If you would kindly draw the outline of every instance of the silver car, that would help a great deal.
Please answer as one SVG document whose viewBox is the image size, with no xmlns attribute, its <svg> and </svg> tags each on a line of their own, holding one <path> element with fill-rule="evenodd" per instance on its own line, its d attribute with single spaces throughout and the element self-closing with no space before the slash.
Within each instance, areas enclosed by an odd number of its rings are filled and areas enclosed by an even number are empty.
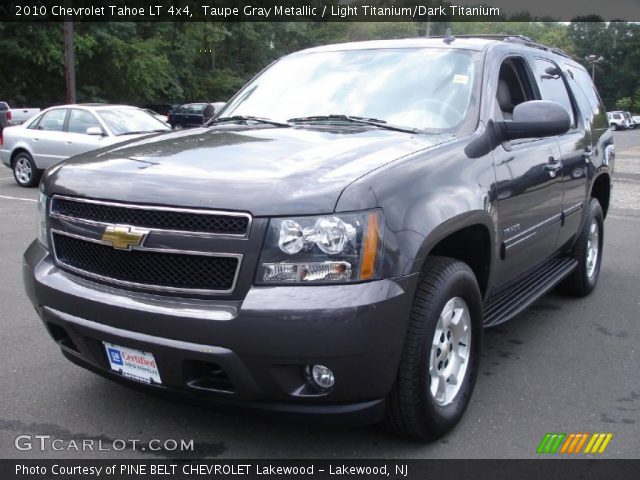
<svg viewBox="0 0 640 480">
<path fill-rule="evenodd" d="M 72 156 L 150 133 L 169 131 L 170 127 L 143 110 L 135 107 L 119 105 L 93 104 L 79 104 L 53 107 L 45 110 L 39 115 L 22 125 L 5 128 L 0 136 L 0 158 L 5 165 L 13 170 L 14 177 L 19 186 L 28 187 L 37 185 L 42 172 L 51 165 Z"/>
</svg>

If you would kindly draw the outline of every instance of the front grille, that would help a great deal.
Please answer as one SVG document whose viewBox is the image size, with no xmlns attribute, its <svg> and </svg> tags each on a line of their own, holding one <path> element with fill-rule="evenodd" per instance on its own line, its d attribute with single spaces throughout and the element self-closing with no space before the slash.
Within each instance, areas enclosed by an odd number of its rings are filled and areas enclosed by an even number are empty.
<svg viewBox="0 0 640 480">
<path fill-rule="evenodd" d="M 224 235 L 247 235 L 250 221 L 249 215 L 242 214 L 215 213 L 204 211 L 188 210 L 159 207 L 145 207 L 123 206 L 111 203 L 92 201 L 73 200 L 54 196 L 52 201 L 51 212 L 55 215 L 61 215 L 74 218 L 112 224 L 121 224 L 154 229 Z"/>
<path fill-rule="evenodd" d="M 93 276 L 97 276 L 103 279 L 146 287 L 166 289 L 219 291 L 230 291 L 233 287 L 240 260 L 236 257 L 213 256 L 138 250 L 125 251 L 115 249 L 110 246 L 79 239 L 53 232 L 52 235 L 56 258 L 61 266 Z"/>
</svg>

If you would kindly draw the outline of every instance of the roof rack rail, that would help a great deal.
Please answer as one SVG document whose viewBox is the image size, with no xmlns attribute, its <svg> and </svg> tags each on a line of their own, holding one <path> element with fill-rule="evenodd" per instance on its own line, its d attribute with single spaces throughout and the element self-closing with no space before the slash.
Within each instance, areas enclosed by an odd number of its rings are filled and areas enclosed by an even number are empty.
<svg viewBox="0 0 640 480">
<path fill-rule="evenodd" d="M 571 58 L 571 56 L 561 49 L 544 45 L 533 41 L 532 39 L 524 35 L 510 34 L 479 34 L 475 35 L 471 34 L 463 34 L 459 35 L 454 35 L 455 38 L 476 38 L 507 42 L 512 43 L 516 43 L 550 52 L 567 58 Z M 435 35 L 428 38 L 446 38 L 446 36 Z"/>
</svg>

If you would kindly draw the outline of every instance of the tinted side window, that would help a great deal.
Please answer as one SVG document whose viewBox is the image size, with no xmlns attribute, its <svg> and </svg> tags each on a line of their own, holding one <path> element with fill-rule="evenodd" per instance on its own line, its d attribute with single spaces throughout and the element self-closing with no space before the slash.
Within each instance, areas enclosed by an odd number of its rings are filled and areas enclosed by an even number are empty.
<svg viewBox="0 0 640 480">
<path fill-rule="evenodd" d="M 556 102 L 565 107 L 571 118 L 571 125 L 575 127 L 575 120 L 574 111 L 569 94 L 559 67 L 549 60 L 537 58 L 536 61 L 536 69 L 539 76 L 542 99 Z"/>
<path fill-rule="evenodd" d="M 8 110 L 9 108 L 8 104 L 4 102 L 0 102 L 0 111 Z"/>
<path fill-rule="evenodd" d="M 68 131 L 74 133 L 79 133 L 86 134 L 87 129 L 91 127 L 97 127 L 103 130 L 100 124 L 94 115 L 87 111 L 78 109 L 72 109 L 70 113 L 68 125 Z"/>
<path fill-rule="evenodd" d="M 38 123 L 37 127 L 39 130 L 56 131 L 63 131 L 64 123 L 65 118 L 67 111 L 66 109 L 56 109 L 48 112 L 43 115 Z"/>
</svg>

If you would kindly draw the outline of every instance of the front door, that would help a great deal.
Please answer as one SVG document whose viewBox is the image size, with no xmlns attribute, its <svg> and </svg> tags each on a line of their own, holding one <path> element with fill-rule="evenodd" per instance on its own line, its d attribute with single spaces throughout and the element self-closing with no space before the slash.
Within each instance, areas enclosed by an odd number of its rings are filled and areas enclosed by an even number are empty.
<svg viewBox="0 0 640 480">
<path fill-rule="evenodd" d="M 514 279 L 517 275 L 532 269 L 552 256 L 556 250 L 562 219 L 562 200 L 563 194 L 561 153 L 556 137 L 505 142 L 494 149 L 493 155 L 496 184 L 500 253 L 496 271 L 496 285 L 500 288 Z M 533 87 L 533 76 L 526 60 L 521 57 L 510 57 L 504 61 L 500 71 L 500 79 L 496 96 L 496 120 L 511 120 L 514 107 L 522 102 L 537 99 L 537 88 Z"/>
</svg>

